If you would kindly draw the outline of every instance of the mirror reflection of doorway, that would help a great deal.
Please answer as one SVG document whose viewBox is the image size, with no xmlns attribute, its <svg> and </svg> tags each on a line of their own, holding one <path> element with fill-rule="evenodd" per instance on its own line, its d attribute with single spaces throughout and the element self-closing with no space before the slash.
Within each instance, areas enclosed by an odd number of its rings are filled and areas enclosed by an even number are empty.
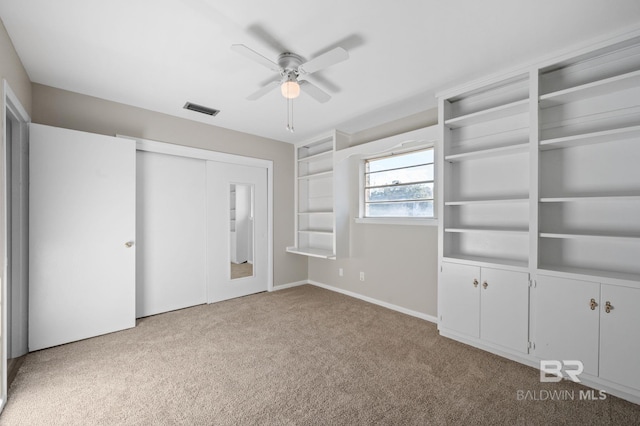
<svg viewBox="0 0 640 426">
<path fill-rule="evenodd" d="M 253 186 L 248 184 L 238 184 L 234 183 L 230 185 L 230 276 L 232 280 L 242 278 L 254 276 L 253 266 L 254 256 L 254 249 L 253 245 L 254 237 L 253 210 Z"/>
</svg>

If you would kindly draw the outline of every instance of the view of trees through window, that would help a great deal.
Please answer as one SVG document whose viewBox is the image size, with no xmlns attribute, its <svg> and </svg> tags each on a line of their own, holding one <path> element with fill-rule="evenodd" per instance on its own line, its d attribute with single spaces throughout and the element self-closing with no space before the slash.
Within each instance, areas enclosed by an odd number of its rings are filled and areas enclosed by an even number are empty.
<svg viewBox="0 0 640 426">
<path fill-rule="evenodd" d="M 433 198 L 434 180 L 434 155 L 433 148 L 369 160 L 365 161 L 365 186 L 364 190 L 365 210 L 365 217 L 411 217 L 430 218 L 434 217 L 434 202 Z"/>
</svg>

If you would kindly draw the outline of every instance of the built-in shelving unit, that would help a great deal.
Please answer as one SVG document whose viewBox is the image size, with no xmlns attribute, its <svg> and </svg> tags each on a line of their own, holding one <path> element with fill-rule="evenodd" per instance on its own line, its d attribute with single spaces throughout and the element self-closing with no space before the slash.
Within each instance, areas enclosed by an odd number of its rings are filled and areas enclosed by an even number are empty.
<svg viewBox="0 0 640 426">
<path fill-rule="evenodd" d="M 477 258 L 487 259 L 499 265 L 526 264 L 528 260 L 529 222 L 529 132 L 529 74 L 522 74 L 493 84 L 464 92 L 442 100 L 441 107 L 443 127 L 441 157 L 442 161 L 441 192 L 444 196 L 443 210 L 440 214 L 444 222 L 442 238 L 443 256 L 462 259 Z"/>
<path fill-rule="evenodd" d="M 575 359 L 584 360 L 584 379 L 589 385 L 640 403 L 640 366 L 636 361 L 640 341 L 628 337 L 640 334 L 640 188 L 640 30 L 632 37 L 598 45 L 595 49 L 527 68 L 522 74 L 472 83 L 439 95 L 441 143 L 439 155 L 439 257 L 438 310 L 440 334 L 534 365 L 542 359 Z M 518 313 L 526 310 L 530 313 L 526 327 L 499 327 L 504 323 L 524 323 Z M 498 306 L 518 307 L 508 314 L 491 308 Z M 522 350 L 521 339 L 528 339 L 528 349 Z M 528 276 L 528 290 L 523 289 L 524 276 Z M 499 342 L 495 335 L 511 337 Z"/>
<path fill-rule="evenodd" d="M 539 144 L 540 153 L 539 224 L 539 264 L 550 270 L 588 270 L 597 277 L 640 275 L 640 207 L 640 169 L 637 162 L 640 157 L 640 46 L 623 44 L 604 49 L 540 69 L 540 124 L 542 137 Z"/>
<path fill-rule="evenodd" d="M 343 145 L 346 136 L 334 130 L 330 134 L 296 145 L 296 222 L 295 226 L 296 232 L 295 246 L 286 248 L 288 252 L 314 257 L 329 259 L 335 259 L 344 247 L 344 230 L 339 229 L 344 221 L 338 219 L 340 208 L 337 204 L 337 199 L 340 195 L 342 190 L 339 185 L 335 184 L 336 176 L 334 156 L 336 149 Z"/>
</svg>

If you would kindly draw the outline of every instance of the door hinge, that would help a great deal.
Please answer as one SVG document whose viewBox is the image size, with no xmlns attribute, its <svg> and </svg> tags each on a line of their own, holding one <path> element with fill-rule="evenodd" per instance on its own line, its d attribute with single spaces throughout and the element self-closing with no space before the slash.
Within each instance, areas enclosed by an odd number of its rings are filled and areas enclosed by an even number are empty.
<svg viewBox="0 0 640 426">
<path fill-rule="evenodd" d="M 532 288 L 536 288 L 537 284 L 536 280 L 529 279 L 529 287 Z"/>
<path fill-rule="evenodd" d="M 531 341 L 529 341 L 528 344 L 528 348 L 534 350 L 535 350 L 535 343 Z"/>
</svg>

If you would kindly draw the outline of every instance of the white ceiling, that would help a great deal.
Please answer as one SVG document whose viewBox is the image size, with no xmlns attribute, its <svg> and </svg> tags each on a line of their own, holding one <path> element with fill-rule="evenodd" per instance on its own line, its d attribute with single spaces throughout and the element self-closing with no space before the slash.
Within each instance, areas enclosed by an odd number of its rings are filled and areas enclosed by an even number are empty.
<svg viewBox="0 0 640 426">
<path fill-rule="evenodd" d="M 350 133 L 435 106 L 434 91 L 523 63 L 550 52 L 640 24 L 640 1 L 636 0 L 239 0 L 216 0 L 0 0 L 0 16 L 32 81 L 39 83 L 287 142 L 307 139 L 334 127 Z M 271 71 L 230 50 L 231 43 L 243 43 L 275 61 L 281 51 L 293 51 L 308 60 L 340 45 L 349 51 L 350 59 L 310 76 L 310 80 L 333 96 L 329 102 L 320 104 L 303 93 L 294 103 L 295 134 L 286 131 L 286 102 L 277 90 L 254 102 L 244 98 L 275 77 Z M 186 100 L 222 110 L 215 118 L 182 109 Z"/>
</svg>

